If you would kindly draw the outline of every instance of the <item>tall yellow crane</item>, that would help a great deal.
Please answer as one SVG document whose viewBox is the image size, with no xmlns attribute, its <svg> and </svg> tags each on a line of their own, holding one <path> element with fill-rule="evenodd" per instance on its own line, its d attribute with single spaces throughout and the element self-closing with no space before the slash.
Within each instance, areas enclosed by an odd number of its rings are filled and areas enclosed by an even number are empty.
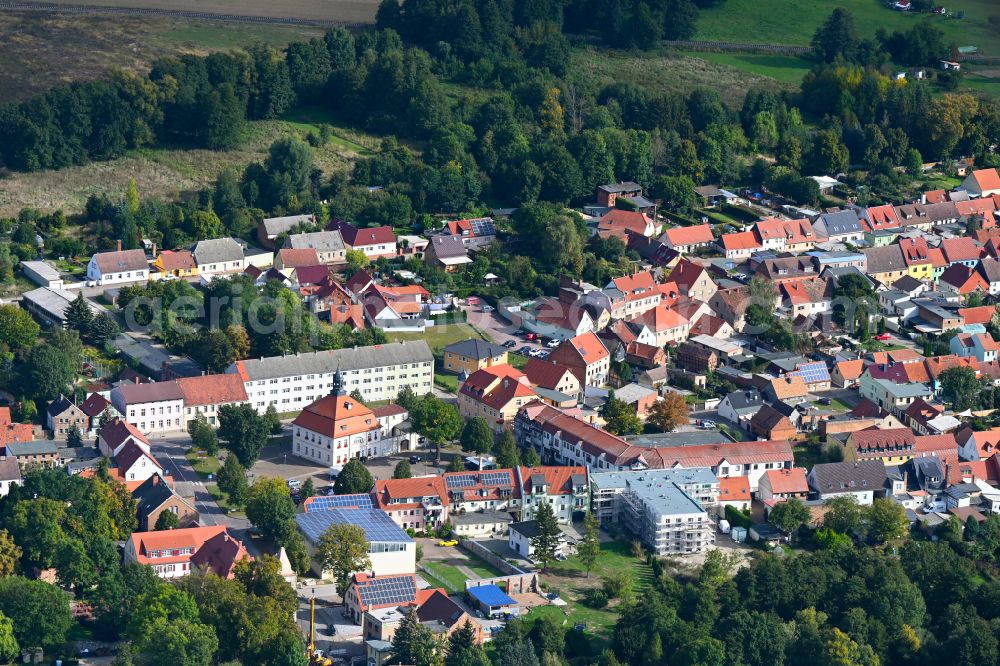
<svg viewBox="0 0 1000 666">
<path fill-rule="evenodd" d="M 311 597 L 310 602 L 309 641 L 307 648 L 307 655 L 311 666 L 331 666 L 333 662 L 331 658 L 317 655 L 315 645 L 315 597 Z"/>
</svg>

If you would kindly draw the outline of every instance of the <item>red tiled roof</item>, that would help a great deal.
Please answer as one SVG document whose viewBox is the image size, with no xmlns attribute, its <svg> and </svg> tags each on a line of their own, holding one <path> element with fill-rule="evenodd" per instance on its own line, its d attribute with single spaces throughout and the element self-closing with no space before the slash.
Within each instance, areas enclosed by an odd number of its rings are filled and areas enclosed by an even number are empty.
<svg viewBox="0 0 1000 666">
<path fill-rule="evenodd" d="M 676 227 L 665 231 L 664 233 L 674 247 L 708 243 L 713 242 L 714 238 L 710 225 L 706 224 L 686 227 Z"/>
<path fill-rule="evenodd" d="M 615 278 L 612 282 L 617 289 L 622 292 L 626 301 L 637 300 L 647 298 L 653 295 L 656 289 L 656 283 L 652 274 L 648 270 L 631 275 Z"/>
<path fill-rule="evenodd" d="M 974 324 L 988 324 L 991 320 L 996 311 L 996 307 L 992 305 L 964 308 L 959 308 L 958 313 L 963 319 L 965 325 Z"/>
<path fill-rule="evenodd" d="M 855 360 L 843 361 L 836 363 L 836 368 L 839 369 L 841 376 L 847 380 L 859 379 L 864 370 L 864 363 L 862 359 L 857 359 Z"/>
<path fill-rule="evenodd" d="M 193 255 L 190 251 L 184 250 L 173 251 L 167 250 L 161 253 L 158 258 L 160 263 L 165 271 L 194 269 L 196 265 Z"/>
<path fill-rule="evenodd" d="M 765 473 L 770 485 L 771 489 L 774 494 L 808 493 L 809 489 L 805 469 L 796 467 L 791 469 L 769 470 Z"/>
<path fill-rule="evenodd" d="M 563 342 L 556 351 L 566 348 L 574 350 L 579 358 L 588 366 L 601 361 L 609 356 L 608 352 L 595 333 L 588 332 L 572 338 Z"/>
<path fill-rule="evenodd" d="M 376 481 L 374 491 L 376 501 L 382 509 L 387 510 L 401 507 L 398 503 L 393 505 L 391 500 L 423 498 L 428 497 L 438 497 L 444 506 L 450 504 L 443 475 L 405 479 L 381 479 Z"/>
<path fill-rule="evenodd" d="M 191 557 L 191 563 L 193 567 L 206 568 L 223 578 L 232 578 L 236 564 L 245 559 L 252 559 L 242 543 L 230 535 L 227 530 L 206 539 Z"/>
<path fill-rule="evenodd" d="M 79 406 L 81 410 L 88 416 L 92 418 L 96 417 L 103 413 L 112 404 L 98 393 L 91 393 Z"/>
<path fill-rule="evenodd" d="M 567 373 L 572 374 L 566 367 L 540 359 L 533 358 L 528 361 L 523 370 L 528 379 L 532 385 L 539 386 L 546 389 L 555 390 Z"/>
<path fill-rule="evenodd" d="M 756 249 L 761 247 L 761 243 L 757 239 L 752 231 L 745 231 L 736 233 L 724 234 L 720 236 L 720 240 L 723 247 L 727 251 Z"/>
<path fill-rule="evenodd" d="M 701 265 L 684 258 L 680 260 L 670 274 L 669 279 L 677 284 L 681 291 L 686 292 L 701 278 L 706 269 Z"/>
<path fill-rule="evenodd" d="M 925 238 L 908 238 L 900 239 L 899 244 L 902 251 L 904 260 L 907 266 L 919 265 L 923 265 L 931 263 L 929 255 L 929 247 Z"/>
<path fill-rule="evenodd" d="M 812 242 L 816 240 L 812 225 L 808 219 L 784 220 L 769 218 L 756 223 L 755 228 L 762 241 L 777 239 L 782 239 L 788 245 L 795 245 L 808 242 Z"/>
<path fill-rule="evenodd" d="M 336 439 L 377 430 L 379 425 L 371 409 L 346 395 L 326 395 L 308 406 L 294 419 L 293 425 Z"/>
<path fill-rule="evenodd" d="M 508 406 L 510 402 L 520 398 L 527 400 L 537 397 L 526 375 L 519 370 L 507 364 L 501 364 L 478 370 L 469 376 L 459 389 L 459 393 L 499 411 Z"/>
<path fill-rule="evenodd" d="M 0 445 L 4 445 L 12 442 L 28 442 L 34 439 L 33 427 L 29 424 L 14 423 L 12 420 L 11 412 L 9 407 L 0 407 Z"/>
<path fill-rule="evenodd" d="M 577 475 L 586 479 L 588 475 L 587 468 L 582 466 L 548 466 L 526 467 L 522 466 L 515 469 L 523 494 L 530 494 L 532 485 L 530 477 L 540 474 L 544 476 L 547 486 L 546 495 L 569 495 L 573 494 L 572 476 Z"/>
<path fill-rule="evenodd" d="M 925 202 L 929 204 L 943 203 L 947 201 L 946 191 L 942 189 L 932 190 L 924 192 Z"/>
<path fill-rule="evenodd" d="M 279 258 L 283 268 L 295 268 L 320 265 L 317 251 L 313 248 L 301 248 L 297 249 L 289 248 L 284 248 L 279 251 Z"/>
<path fill-rule="evenodd" d="M 974 170 L 971 175 L 979 186 L 981 191 L 993 190 L 1000 189 L 1000 174 L 995 167 L 990 169 Z"/>
<path fill-rule="evenodd" d="M 897 228 L 900 226 L 895 210 L 892 205 L 885 205 L 881 206 L 871 207 L 866 210 L 867 215 L 861 219 L 863 226 L 866 231 L 874 231 L 886 229 Z"/>
<path fill-rule="evenodd" d="M 748 477 L 739 476 L 739 477 L 719 478 L 720 488 L 719 502 L 723 502 L 730 501 L 735 502 L 751 500 L 751 490 Z"/>
<path fill-rule="evenodd" d="M 195 406 L 206 405 L 218 405 L 232 403 L 246 402 L 248 398 L 243 381 L 236 374 L 218 374 L 181 378 L 176 380 L 184 399 L 185 405 Z"/>
<path fill-rule="evenodd" d="M 946 260 L 950 263 L 964 261 L 969 261 L 978 260 L 981 255 L 981 250 L 970 237 L 959 237 L 945 239 L 941 242 L 940 246 Z"/>
<path fill-rule="evenodd" d="M 249 556 L 241 543 L 228 535 L 226 526 L 206 526 L 149 532 L 133 532 L 129 539 L 139 563 L 149 565 L 178 563 L 190 561 L 194 566 L 203 565 L 208 566 L 221 576 L 231 577 L 232 567 L 235 563 Z M 159 551 L 172 552 L 191 547 L 195 552 L 190 555 L 173 554 L 154 558 L 149 557 L 150 552 Z M 231 541 L 235 541 L 235 547 L 221 544 L 214 539 L 227 537 Z M 205 553 L 199 553 L 207 543 L 209 547 Z"/>
<path fill-rule="evenodd" d="M 353 248 L 385 244 L 394 245 L 396 242 L 396 238 L 391 227 L 387 226 L 383 226 L 368 228 L 358 228 L 346 223 L 340 224 L 340 230 L 346 244 Z"/>
<path fill-rule="evenodd" d="M 637 321 L 650 328 L 651 331 L 657 332 L 669 330 L 683 326 L 688 323 L 688 320 L 675 310 L 665 305 L 660 305 L 645 312 L 637 318 Z"/>
<path fill-rule="evenodd" d="M 613 209 L 602 216 L 599 222 L 597 232 L 600 237 L 605 238 L 614 236 L 626 241 L 629 233 L 645 236 L 648 226 L 653 222 L 645 215 L 637 211 L 630 211 L 619 209 Z"/>
</svg>

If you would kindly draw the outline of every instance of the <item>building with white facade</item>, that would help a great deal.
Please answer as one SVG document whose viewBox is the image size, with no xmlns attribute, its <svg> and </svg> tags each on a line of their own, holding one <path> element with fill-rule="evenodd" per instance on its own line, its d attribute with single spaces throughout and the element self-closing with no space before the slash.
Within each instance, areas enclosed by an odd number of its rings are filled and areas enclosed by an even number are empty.
<svg viewBox="0 0 1000 666">
<path fill-rule="evenodd" d="M 343 388 L 341 375 L 338 371 L 334 376 L 332 392 L 309 405 L 292 422 L 292 449 L 294 454 L 317 463 L 339 469 L 352 458 L 373 457 L 381 455 L 379 443 L 381 438 L 381 426 L 371 409 L 351 398 Z"/>
<path fill-rule="evenodd" d="M 125 419 L 145 434 L 174 432 L 185 430 L 184 397 L 179 385 L 173 381 L 138 384 L 123 384 L 111 390 L 111 403 Z"/>
<path fill-rule="evenodd" d="M 707 469 L 667 470 L 624 473 L 598 473 L 591 475 L 591 485 L 595 493 L 595 512 L 599 504 L 602 512 L 634 534 L 656 555 L 691 554 L 701 552 L 714 544 L 714 529 L 706 509 L 695 497 L 707 498 L 718 497 L 718 479 Z"/>
<path fill-rule="evenodd" d="M 227 369 L 227 374 L 237 374 L 243 379 L 249 401 L 260 413 L 264 413 L 269 405 L 274 405 L 279 413 L 298 411 L 329 393 L 333 387 L 333 375 L 339 370 L 343 377 L 343 388 L 350 393 L 356 388 L 366 401 L 394 400 L 403 388 L 408 387 L 417 395 L 429 394 L 433 385 L 434 359 L 428 344 L 422 340 L 364 347 L 279 356 L 238 361 Z"/>
<path fill-rule="evenodd" d="M 149 265 L 143 250 L 135 249 L 96 253 L 91 257 L 87 270 L 87 280 L 99 285 L 105 285 L 146 281 L 149 277 Z"/>
<path fill-rule="evenodd" d="M 296 515 L 295 520 L 300 531 L 305 538 L 315 572 L 320 570 L 322 579 L 330 579 L 331 572 L 322 570 L 314 558 L 319 541 L 329 528 L 338 523 L 358 526 L 364 529 L 369 548 L 370 571 L 350 573 L 368 573 L 374 576 L 415 573 L 416 560 L 416 544 L 383 510 L 368 508 L 334 508 L 329 510 L 313 511 Z"/>
<path fill-rule="evenodd" d="M 242 543 L 230 535 L 225 526 L 207 526 L 148 532 L 133 532 L 124 547 L 124 565 L 134 562 L 150 566 L 160 578 L 169 579 L 185 576 L 198 568 L 206 568 L 223 578 L 232 578 L 235 565 L 243 559 L 250 557 Z"/>
<path fill-rule="evenodd" d="M 246 267 L 244 261 L 244 246 L 231 237 L 199 241 L 196 245 L 193 253 L 200 275 L 206 276 L 241 271 Z"/>
</svg>

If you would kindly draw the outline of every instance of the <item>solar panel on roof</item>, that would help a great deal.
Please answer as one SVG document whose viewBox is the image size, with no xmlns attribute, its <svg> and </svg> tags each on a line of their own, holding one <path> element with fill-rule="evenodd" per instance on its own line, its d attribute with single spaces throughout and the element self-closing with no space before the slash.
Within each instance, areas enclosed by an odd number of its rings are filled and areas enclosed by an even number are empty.
<svg viewBox="0 0 1000 666">
<path fill-rule="evenodd" d="M 314 497 L 309 503 L 306 508 L 306 512 L 313 512 L 327 510 L 335 508 L 373 508 L 374 504 L 370 495 L 364 494 L 347 494 L 349 495 L 321 496 Z"/>
<path fill-rule="evenodd" d="M 447 487 L 450 489 L 455 489 L 471 487 L 477 485 L 475 476 L 470 474 L 463 475 L 449 476 L 447 477 Z"/>
<path fill-rule="evenodd" d="M 369 606 L 404 603 L 414 601 L 416 594 L 416 586 L 413 578 L 409 576 L 402 576 L 370 580 L 358 588 L 362 603 Z"/>
<path fill-rule="evenodd" d="M 482 218 L 478 219 L 474 219 L 470 221 L 473 233 L 477 236 L 491 235 L 495 235 L 495 228 L 492 220 L 488 218 Z"/>
<path fill-rule="evenodd" d="M 481 474 L 482 484 L 484 485 L 491 486 L 510 485 L 511 483 L 509 472 L 486 472 Z"/>
<path fill-rule="evenodd" d="M 801 364 L 798 369 L 788 374 L 801 376 L 806 383 L 828 381 L 830 378 L 828 369 L 825 363 L 821 362 Z"/>
</svg>

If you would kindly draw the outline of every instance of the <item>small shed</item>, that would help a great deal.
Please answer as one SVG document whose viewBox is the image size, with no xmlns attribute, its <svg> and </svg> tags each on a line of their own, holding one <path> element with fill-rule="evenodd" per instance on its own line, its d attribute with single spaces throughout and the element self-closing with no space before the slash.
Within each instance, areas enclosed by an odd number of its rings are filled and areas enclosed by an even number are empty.
<svg viewBox="0 0 1000 666">
<path fill-rule="evenodd" d="M 735 543 L 745 543 L 747 536 L 747 528 L 737 526 L 732 528 L 731 534 L 732 538 Z"/>
<path fill-rule="evenodd" d="M 467 589 L 472 605 L 480 610 L 487 617 L 495 617 L 507 614 L 516 614 L 518 603 L 495 584 L 487 584 L 479 586 L 471 587 Z"/>
</svg>

